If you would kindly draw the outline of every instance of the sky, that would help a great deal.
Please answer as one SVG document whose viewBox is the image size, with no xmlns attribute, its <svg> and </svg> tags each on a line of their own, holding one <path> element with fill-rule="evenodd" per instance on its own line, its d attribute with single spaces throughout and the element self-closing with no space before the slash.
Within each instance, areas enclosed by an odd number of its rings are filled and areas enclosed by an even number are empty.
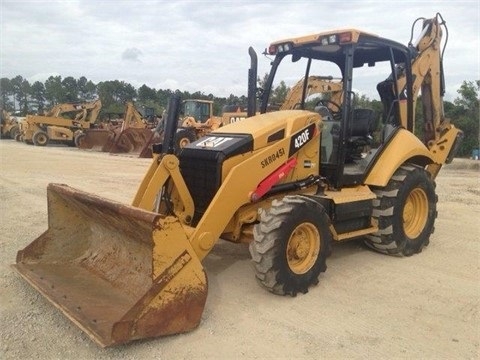
<svg viewBox="0 0 480 360">
<path fill-rule="evenodd" d="M 199 91 L 221 97 L 246 95 L 249 60 L 247 47 L 252 46 L 259 55 L 259 76 L 269 71 L 269 60 L 260 54 L 273 41 L 340 28 L 357 28 L 405 44 L 409 42 L 412 23 L 419 17 L 431 18 L 440 12 L 447 24 L 449 35 L 444 61 L 447 88 L 446 99 L 458 97 L 457 90 L 464 80 L 471 81 L 480 79 L 480 0 L 421 1 L 313 0 L 268 1 L 242 0 L 218 1 L 90 0 L 0 0 L 0 77 L 12 78 L 20 74 L 31 83 L 38 81 L 44 82 L 49 76 L 72 76 L 77 79 L 82 76 L 96 83 L 109 80 L 122 80 L 138 88 L 144 84 L 152 88 L 194 92 Z"/>
</svg>

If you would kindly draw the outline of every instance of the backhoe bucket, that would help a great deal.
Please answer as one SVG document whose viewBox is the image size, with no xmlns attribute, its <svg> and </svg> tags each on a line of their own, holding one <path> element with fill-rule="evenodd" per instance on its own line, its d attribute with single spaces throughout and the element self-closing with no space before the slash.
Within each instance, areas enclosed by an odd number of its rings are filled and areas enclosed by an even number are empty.
<svg viewBox="0 0 480 360">
<path fill-rule="evenodd" d="M 149 142 L 154 132 L 150 129 L 144 128 L 128 128 L 121 132 L 117 137 L 114 144 L 110 149 L 110 153 L 123 153 L 140 154 L 145 145 Z"/>
<path fill-rule="evenodd" d="M 12 265 L 20 274 L 27 281 L 102 347 L 110 346 L 128 342 L 132 340 L 186 332 L 198 326 L 205 304 L 207 293 L 207 281 L 205 272 L 189 241 L 183 228 L 176 217 L 168 217 L 111 201 L 59 184 L 48 184 L 48 211 L 49 229 L 17 254 L 16 264 Z"/>
<path fill-rule="evenodd" d="M 77 139 L 76 144 L 78 148 L 83 149 L 88 149 L 105 152 L 109 152 L 115 141 L 116 134 L 114 130 L 102 129 L 89 129 Z"/>
</svg>

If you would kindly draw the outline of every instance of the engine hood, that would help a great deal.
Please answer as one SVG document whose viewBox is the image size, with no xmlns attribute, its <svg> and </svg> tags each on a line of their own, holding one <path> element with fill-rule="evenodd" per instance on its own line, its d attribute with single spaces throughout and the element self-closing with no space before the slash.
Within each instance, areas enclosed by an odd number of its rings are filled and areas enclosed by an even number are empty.
<svg viewBox="0 0 480 360">
<path fill-rule="evenodd" d="M 300 132 L 305 131 L 313 136 L 315 131 L 306 129 L 321 125 L 321 117 L 316 113 L 303 110 L 286 110 L 258 115 L 224 126 L 189 144 L 183 149 L 180 155 L 180 159 L 181 163 L 187 159 L 204 159 L 215 159 L 214 162 L 223 161 L 234 156 L 262 149 L 273 145 L 279 141 L 286 139 L 293 139 L 303 135 Z M 287 156 L 291 156 L 291 152 L 297 151 L 301 145 L 296 146 L 292 146 Z"/>
<path fill-rule="evenodd" d="M 257 150 L 270 145 L 274 142 L 291 136 L 308 125 L 314 123 L 320 123 L 320 115 L 309 111 L 301 110 L 286 110 L 261 114 L 224 126 L 212 132 L 209 136 L 230 135 L 249 135 L 253 142 L 252 150 Z"/>
</svg>

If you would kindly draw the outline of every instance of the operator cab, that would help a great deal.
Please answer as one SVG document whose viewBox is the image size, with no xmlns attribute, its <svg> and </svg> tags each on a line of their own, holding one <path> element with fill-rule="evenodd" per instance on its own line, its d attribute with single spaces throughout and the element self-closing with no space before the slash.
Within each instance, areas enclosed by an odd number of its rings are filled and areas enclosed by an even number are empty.
<svg viewBox="0 0 480 360">
<path fill-rule="evenodd" d="M 405 101 L 412 92 L 412 79 L 407 76 L 404 88 L 399 90 L 391 79 L 397 79 L 402 68 L 411 64 L 411 56 L 410 49 L 401 44 L 370 34 L 351 29 L 324 33 L 276 42 L 271 44 L 267 52 L 275 57 L 271 63 L 271 70 L 261 98 L 260 112 L 265 113 L 273 95 L 273 89 L 282 81 L 291 86 L 293 79 L 304 78 L 303 97 L 296 108 L 318 112 L 323 120 L 321 144 L 320 174 L 325 177 L 332 186 L 338 188 L 362 183 L 375 160 L 391 137 L 400 126 L 412 127 L 413 108 L 410 101 Z M 332 94 L 327 91 L 312 97 L 309 93 L 309 77 L 319 74 L 342 82 L 343 93 L 340 99 L 332 99 Z M 399 103 L 407 103 L 402 114 Z"/>
<path fill-rule="evenodd" d="M 212 110 L 213 102 L 208 100 L 201 100 L 195 99 L 193 100 L 185 100 L 183 104 L 183 116 L 190 116 L 194 118 L 198 122 L 205 123 L 212 115 Z"/>
</svg>

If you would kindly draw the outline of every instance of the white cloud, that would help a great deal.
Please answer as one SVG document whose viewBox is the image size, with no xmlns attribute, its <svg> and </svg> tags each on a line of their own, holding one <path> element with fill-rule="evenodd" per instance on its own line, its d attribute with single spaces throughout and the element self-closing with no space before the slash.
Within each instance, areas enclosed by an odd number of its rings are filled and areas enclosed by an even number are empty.
<svg viewBox="0 0 480 360">
<path fill-rule="evenodd" d="M 129 48 L 124 50 L 121 56 L 123 60 L 130 61 L 140 62 L 140 61 L 139 57 L 142 55 L 142 51 L 136 48 Z"/>
</svg>

